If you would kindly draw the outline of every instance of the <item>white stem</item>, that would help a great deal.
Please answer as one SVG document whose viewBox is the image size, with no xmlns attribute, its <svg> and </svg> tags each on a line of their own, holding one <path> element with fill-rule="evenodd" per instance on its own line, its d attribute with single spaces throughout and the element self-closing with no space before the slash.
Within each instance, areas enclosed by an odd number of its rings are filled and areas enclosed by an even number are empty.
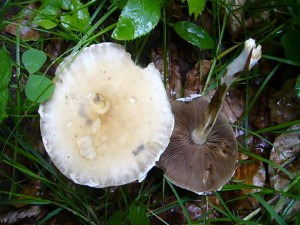
<svg viewBox="0 0 300 225">
<path fill-rule="evenodd" d="M 212 99 L 208 106 L 204 115 L 204 121 L 198 125 L 196 129 L 192 131 L 192 138 L 195 143 L 200 145 L 204 144 L 215 123 L 219 113 L 221 109 L 227 92 L 231 85 L 235 80 L 239 76 L 236 76 L 237 73 L 245 71 L 249 71 L 258 61 L 261 57 L 261 45 L 256 46 L 255 40 L 250 38 L 245 42 L 243 51 L 240 54 L 234 61 L 227 66 L 227 70 L 224 77 L 221 80 L 221 84 Z"/>
<path fill-rule="evenodd" d="M 221 79 L 221 84 L 224 85 L 222 84 L 229 86 L 233 83 L 236 78 L 234 75 L 238 73 L 238 72 L 247 71 L 251 70 L 254 65 L 258 62 L 261 57 L 261 45 L 256 46 L 255 40 L 251 38 L 244 42 L 244 47 L 242 51 L 238 57 L 231 63 L 227 66 L 227 70 L 225 74 Z M 250 58 L 250 62 L 248 62 L 249 54 L 251 54 Z M 248 68 L 245 67 L 247 66 Z"/>
</svg>

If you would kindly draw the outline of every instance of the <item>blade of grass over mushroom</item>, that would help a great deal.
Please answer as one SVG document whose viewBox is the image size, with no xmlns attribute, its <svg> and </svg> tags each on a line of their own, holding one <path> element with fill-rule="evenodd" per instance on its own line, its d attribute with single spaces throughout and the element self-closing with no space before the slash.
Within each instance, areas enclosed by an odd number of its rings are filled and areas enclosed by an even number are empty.
<svg viewBox="0 0 300 225">
<path fill-rule="evenodd" d="M 212 38 L 208 32 L 204 29 L 193 23 L 184 21 L 180 21 L 173 24 L 170 24 L 174 29 L 178 35 L 191 44 L 196 46 L 201 49 L 212 49 L 216 46 Z"/>
<path fill-rule="evenodd" d="M 128 0 L 122 11 L 118 21 L 117 26 L 113 32 L 112 37 L 117 40 L 132 40 L 137 38 L 143 36 L 153 30 L 159 21 L 160 17 L 160 0 L 144 0 L 142 1 Z"/>
<path fill-rule="evenodd" d="M 12 62 L 9 53 L 3 45 L 0 51 L 0 61 L 2 65 L 0 67 L 0 124 L 2 123 L 3 119 L 7 118 L 6 107 L 9 95 L 9 88 L 8 86 L 11 78 L 12 66 Z"/>
</svg>

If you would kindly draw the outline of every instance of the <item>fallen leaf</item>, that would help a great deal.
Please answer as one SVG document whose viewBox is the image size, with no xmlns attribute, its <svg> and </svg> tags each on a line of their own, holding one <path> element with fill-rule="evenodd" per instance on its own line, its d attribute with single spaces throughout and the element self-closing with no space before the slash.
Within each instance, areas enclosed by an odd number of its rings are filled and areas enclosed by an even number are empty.
<svg viewBox="0 0 300 225">
<path fill-rule="evenodd" d="M 35 41 L 39 39 L 40 37 L 40 32 L 34 29 L 38 26 L 31 24 L 31 20 L 34 16 L 33 10 L 38 8 L 38 4 L 36 3 L 30 3 L 32 4 L 28 4 L 24 10 L 23 17 L 19 19 L 15 20 L 11 23 L 4 27 L 4 31 L 14 36 L 17 36 L 18 29 L 20 29 L 20 38 L 25 41 Z"/>
<path fill-rule="evenodd" d="M 300 99 L 295 95 L 297 95 L 295 89 L 296 78 L 292 78 L 292 79 L 287 80 L 284 84 L 281 90 L 276 93 L 269 99 L 270 115 L 270 123 L 273 124 L 280 124 L 288 122 L 295 120 L 300 119 Z"/>
<path fill-rule="evenodd" d="M 172 101 L 180 97 L 181 97 L 182 85 L 182 79 L 179 62 L 179 56 L 177 47 L 174 45 L 170 45 L 167 56 L 168 64 L 166 82 L 166 90 L 169 100 Z M 154 61 L 155 66 L 159 71 L 161 75 L 162 80 L 164 81 L 164 65 L 163 52 L 162 48 L 159 48 L 154 51 L 153 50 L 151 56 L 153 63 Z"/>
</svg>

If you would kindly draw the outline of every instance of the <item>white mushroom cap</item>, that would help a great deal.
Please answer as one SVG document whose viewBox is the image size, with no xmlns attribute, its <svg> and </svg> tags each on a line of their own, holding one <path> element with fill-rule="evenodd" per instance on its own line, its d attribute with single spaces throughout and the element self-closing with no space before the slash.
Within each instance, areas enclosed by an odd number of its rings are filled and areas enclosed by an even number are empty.
<svg viewBox="0 0 300 225">
<path fill-rule="evenodd" d="M 57 70 L 58 77 L 55 83 L 55 90 L 52 98 L 40 106 L 41 130 L 43 141 L 47 152 L 54 163 L 63 174 L 77 183 L 94 187 L 102 187 L 122 185 L 137 180 L 142 181 L 168 145 L 174 124 L 174 119 L 159 72 L 151 63 L 144 69 L 135 65 L 122 46 L 111 43 L 102 43 L 83 49 L 76 58 L 72 54 L 62 62 Z"/>
</svg>

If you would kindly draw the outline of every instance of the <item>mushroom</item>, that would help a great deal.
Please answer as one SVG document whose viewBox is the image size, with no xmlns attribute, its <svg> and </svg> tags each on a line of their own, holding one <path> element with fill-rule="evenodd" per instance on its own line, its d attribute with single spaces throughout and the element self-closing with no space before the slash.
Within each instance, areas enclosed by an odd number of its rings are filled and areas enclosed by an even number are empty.
<svg viewBox="0 0 300 225">
<path fill-rule="evenodd" d="M 183 99 L 179 99 L 171 103 L 172 111 L 175 117 L 175 127 L 169 144 L 167 148 L 161 156 L 157 166 L 163 170 L 166 178 L 179 187 L 192 191 L 200 195 L 210 193 L 218 190 L 226 183 L 230 180 L 234 173 L 238 150 L 236 141 L 235 134 L 227 119 L 220 110 L 226 94 L 230 86 L 241 72 L 250 70 L 257 62 L 261 56 L 261 45 L 256 46 L 254 39 L 250 39 L 245 42 L 243 52 L 228 66 L 224 76 L 221 80 L 221 84 L 210 102 L 206 97 L 197 95 Z"/>
<path fill-rule="evenodd" d="M 110 43 L 103 43 L 93 45 L 84 49 L 80 52 L 67 57 L 57 68 L 55 81 L 55 90 L 51 99 L 39 106 L 41 132 L 44 146 L 52 161 L 61 172 L 76 183 L 98 188 L 121 185 L 135 181 L 142 181 L 158 159 L 169 143 L 174 124 L 174 119 L 171 109 L 159 72 L 152 63 L 143 69 L 133 63 L 130 56 L 121 45 Z"/>
</svg>

